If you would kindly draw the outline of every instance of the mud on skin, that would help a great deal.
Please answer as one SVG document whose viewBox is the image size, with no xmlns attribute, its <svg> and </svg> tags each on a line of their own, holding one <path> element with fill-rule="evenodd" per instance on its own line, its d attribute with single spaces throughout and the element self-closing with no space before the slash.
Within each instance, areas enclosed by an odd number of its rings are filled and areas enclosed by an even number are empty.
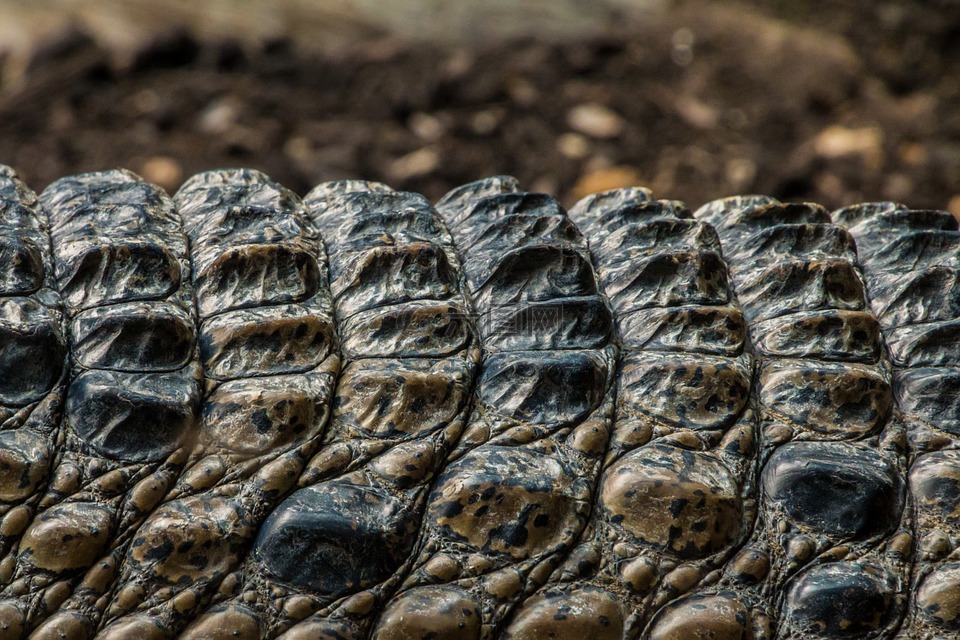
<svg viewBox="0 0 960 640">
<path fill-rule="evenodd" d="M 342 180 L 317 186 L 304 200 L 253 169 L 212 171 L 191 178 L 173 199 L 125 170 L 81 175 L 57 181 L 38 198 L 7 167 L 0 172 L 0 638 L 365 638 L 753 638 L 935 638 L 960 630 L 960 445 L 960 366 L 954 345 L 960 323 L 960 231 L 950 214 L 871 202 L 830 213 L 815 204 L 784 204 L 759 195 L 713 201 L 695 213 L 638 187 L 591 195 L 567 212 L 549 195 L 524 192 L 512 177 L 495 177 L 458 187 L 436 204 L 378 183 Z"/>
</svg>

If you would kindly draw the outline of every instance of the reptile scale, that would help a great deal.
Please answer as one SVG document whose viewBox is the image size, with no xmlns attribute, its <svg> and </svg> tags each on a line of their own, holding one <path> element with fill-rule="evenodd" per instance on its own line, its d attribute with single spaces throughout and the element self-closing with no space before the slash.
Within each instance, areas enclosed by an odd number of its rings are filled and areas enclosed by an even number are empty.
<svg viewBox="0 0 960 640">
<path fill-rule="evenodd" d="M 320 184 L 302 199 L 254 169 L 216 170 L 191 177 L 173 197 L 126 170 L 63 177 L 37 196 L 7 167 L 0 166 L 0 639 L 477 640 L 619 640 L 926 639 L 960 637 L 960 230 L 952 215 L 886 202 L 854 205 L 831 213 L 819 205 L 743 195 L 714 201 L 694 211 L 637 187 L 590 195 L 566 212 L 550 195 L 525 192 L 514 178 L 499 176 L 460 186 L 436 203 L 379 183 L 353 180 Z"/>
</svg>

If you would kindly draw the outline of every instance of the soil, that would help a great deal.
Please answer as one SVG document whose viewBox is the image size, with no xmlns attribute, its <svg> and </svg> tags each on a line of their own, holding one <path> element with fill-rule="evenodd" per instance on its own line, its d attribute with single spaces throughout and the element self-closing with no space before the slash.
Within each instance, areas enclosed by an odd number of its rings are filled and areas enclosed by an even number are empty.
<svg viewBox="0 0 960 640">
<path fill-rule="evenodd" d="M 659 197 L 682 199 L 692 206 L 733 193 L 760 192 L 791 200 L 811 199 L 833 207 L 864 200 L 895 199 L 918 208 L 949 208 L 960 215 L 960 6 L 952 2 L 680 3 L 649 21 L 620 24 L 603 33 L 548 42 L 532 38 L 458 47 L 379 36 L 319 54 L 280 38 L 254 48 L 221 39 L 211 41 L 181 33 L 149 43 L 134 58 L 119 66 L 105 47 L 77 32 L 40 54 L 16 88 L 0 92 L 0 161 L 12 165 L 38 190 L 65 174 L 124 165 L 173 191 L 192 172 L 228 165 L 259 168 L 302 194 L 320 181 L 346 177 L 377 179 L 436 198 L 455 185 L 491 174 L 514 174 L 529 189 L 557 193 L 566 204 L 591 191 L 631 184 L 650 185 Z"/>
</svg>

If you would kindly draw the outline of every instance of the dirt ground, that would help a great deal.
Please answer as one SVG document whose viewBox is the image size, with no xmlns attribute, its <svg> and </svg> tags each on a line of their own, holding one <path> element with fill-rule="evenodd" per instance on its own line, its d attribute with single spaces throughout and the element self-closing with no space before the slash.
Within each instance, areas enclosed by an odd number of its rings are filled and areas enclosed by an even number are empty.
<svg viewBox="0 0 960 640">
<path fill-rule="evenodd" d="M 12 165 L 38 190 L 65 174 L 124 165 L 173 191 L 192 172 L 228 165 L 260 168 L 301 194 L 320 181 L 345 177 L 376 179 L 437 198 L 454 185 L 492 174 L 516 174 L 528 189 L 557 193 L 567 205 L 585 193 L 628 184 L 646 184 L 660 197 L 682 199 L 692 206 L 732 193 L 761 192 L 789 200 L 811 199 L 833 207 L 862 200 L 895 199 L 918 208 L 949 208 L 960 216 L 960 4 L 949 2 L 767 2 L 678 3 L 643 19 L 611 20 L 607 28 L 543 39 L 530 36 L 468 44 L 418 41 L 377 31 L 325 51 L 303 46 L 303 38 L 272 37 L 255 45 L 228 37 L 203 37 L 180 31 L 149 39 L 120 60 L 110 46 L 75 29 L 38 48 L 14 78 L 6 77 L 0 95 L 0 162 Z"/>
</svg>

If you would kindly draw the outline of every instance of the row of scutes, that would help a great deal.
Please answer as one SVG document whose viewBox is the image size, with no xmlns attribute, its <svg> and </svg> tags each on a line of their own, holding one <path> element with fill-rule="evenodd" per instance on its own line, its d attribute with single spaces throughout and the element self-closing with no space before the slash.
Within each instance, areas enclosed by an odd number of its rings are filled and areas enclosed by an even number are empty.
<svg viewBox="0 0 960 640">
<path fill-rule="evenodd" d="M 750 605 L 754 620 L 763 620 L 764 637 L 794 638 L 855 636 L 891 637 L 903 616 L 904 582 L 909 565 L 911 518 L 905 506 L 903 430 L 892 418 L 891 374 L 877 320 L 868 306 L 855 244 L 849 232 L 832 222 L 828 211 L 815 204 L 784 204 L 766 196 L 728 198 L 705 205 L 694 215 L 716 225 L 734 286 L 749 323 L 751 343 L 757 355 L 756 392 L 760 426 L 758 514 L 752 535 L 716 587 L 738 593 L 732 600 Z M 764 568 L 740 577 L 742 565 Z"/>
<path fill-rule="evenodd" d="M 908 496 L 915 512 L 915 553 L 907 587 L 912 606 L 905 609 L 904 638 L 947 637 L 960 633 L 960 564 L 956 560 L 960 529 L 956 500 L 960 493 L 960 329 L 960 234 L 955 217 L 945 211 L 912 211 L 898 203 L 880 202 L 849 207 L 833 212 L 834 221 L 847 226 L 862 254 L 861 265 L 871 306 L 883 332 L 893 370 L 893 390 L 896 401 L 896 421 L 904 426 L 909 439 Z"/>
<path fill-rule="evenodd" d="M 193 177 L 172 197 L 123 169 L 63 178 L 37 197 L 7 167 L 0 167 L 0 638 L 203 638 L 531 640 L 537 638 L 651 639 L 946 638 L 960 630 L 959 401 L 960 230 L 950 214 L 877 202 L 829 212 L 818 206 L 745 195 L 709 203 L 696 212 L 637 187 L 589 196 L 567 212 L 549 195 L 524 192 L 512 177 L 494 177 L 457 188 L 435 204 L 377 183 L 352 180 L 322 183 L 303 199 L 253 169 L 211 171 Z"/>
</svg>

